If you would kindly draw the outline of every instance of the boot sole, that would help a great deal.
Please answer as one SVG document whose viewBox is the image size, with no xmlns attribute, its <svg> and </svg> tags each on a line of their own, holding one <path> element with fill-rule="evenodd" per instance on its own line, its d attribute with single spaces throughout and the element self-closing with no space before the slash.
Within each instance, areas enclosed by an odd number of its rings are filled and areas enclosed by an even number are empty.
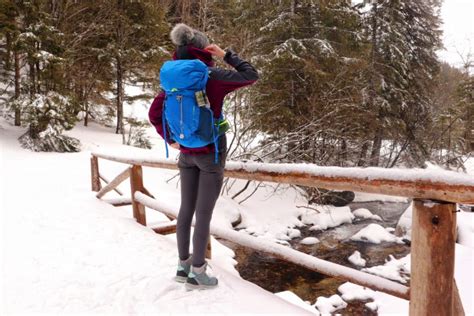
<svg viewBox="0 0 474 316">
<path fill-rule="evenodd" d="M 206 290 L 213 289 L 217 288 L 218 285 L 196 285 L 188 283 L 185 283 L 185 286 L 186 290 L 190 291 L 195 290 Z"/>
<path fill-rule="evenodd" d="M 175 281 L 181 283 L 185 283 L 187 279 L 187 277 L 179 276 L 175 276 L 174 279 Z"/>
</svg>

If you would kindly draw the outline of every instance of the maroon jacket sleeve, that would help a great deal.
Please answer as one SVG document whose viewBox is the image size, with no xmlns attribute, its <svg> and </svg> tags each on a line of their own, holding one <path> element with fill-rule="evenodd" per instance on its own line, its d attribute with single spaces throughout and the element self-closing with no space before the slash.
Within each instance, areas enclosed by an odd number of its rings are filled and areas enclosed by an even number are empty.
<svg viewBox="0 0 474 316">
<path fill-rule="evenodd" d="M 162 117 L 163 105 L 165 97 L 165 92 L 162 91 L 158 96 L 156 96 L 149 110 L 149 120 L 155 128 L 158 133 L 164 140 L 164 131 L 162 123 Z M 170 138 L 169 133 L 167 130 L 167 141 L 170 145 L 171 144 L 175 142 Z"/>
</svg>

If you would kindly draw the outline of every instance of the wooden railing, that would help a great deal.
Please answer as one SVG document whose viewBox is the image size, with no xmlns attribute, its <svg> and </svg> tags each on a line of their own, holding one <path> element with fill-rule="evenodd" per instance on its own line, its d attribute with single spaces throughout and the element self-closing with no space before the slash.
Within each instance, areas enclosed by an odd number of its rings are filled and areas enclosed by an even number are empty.
<svg viewBox="0 0 474 316">
<path fill-rule="evenodd" d="M 284 246 L 261 240 L 256 241 L 254 237 L 231 230 L 210 226 L 212 235 L 267 253 L 312 270 L 390 294 L 402 298 L 410 300 L 410 315 L 465 315 L 454 278 L 454 267 L 456 232 L 456 203 L 474 203 L 474 179 L 449 171 L 437 171 L 435 175 L 426 170 L 405 170 L 370 168 L 351 168 L 321 167 L 310 165 L 267 164 L 228 162 L 225 171 L 225 177 L 292 184 L 339 190 L 346 190 L 408 197 L 414 200 L 412 223 L 411 264 L 411 277 L 410 288 L 395 282 L 350 268 L 319 259 Z M 170 219 L 177 218 L 177 209 L 168 206 L 155 199 L 143 185 L 142 167 L 178 169 L 175 161 L 145 157 L 114 155 L 96 152 L 92 154 L 91 160 L 92 190 L 98 192 L 96 197 L 101 198 L 108 192 L 116 189 L 117 185 L 130 178 L 133 215 L 139 224 L 146 225 L 145 206 L 163 213 Z M 98 158 L 130 165 L 112 181 L 107 181 L 99 172 Z M 164 234 L 176 232 L 176 225 L 172 222 L 159 227 L 153 228 L 155 232 Z M 126 204 L 122 198 L 113 205 L 122 205 Z M 101 188 L 101 179 L 107 184 Z M 207 255 L 210 257 L 210 244 Z"/>
</svg>

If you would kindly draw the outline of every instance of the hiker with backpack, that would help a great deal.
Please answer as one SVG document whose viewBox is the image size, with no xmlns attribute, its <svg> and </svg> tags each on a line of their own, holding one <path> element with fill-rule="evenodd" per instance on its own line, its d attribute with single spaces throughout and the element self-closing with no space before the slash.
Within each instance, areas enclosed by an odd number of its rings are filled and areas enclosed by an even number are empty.
<svg viewBox="0 0 474 316">
<path fill-rule="evenodd" d="M 177 241 L 179 257 L 175 281 L 184 282 L 187 289 L 203 289 L 216 287 L 219 281 L 206 272 L 205 252 L 207 247 L 213 210 L 222 186 L 227 148 L 227 143 L 225 133 L 229 126 L 222 112 L 223 102 L 226 95 L 234 90 L 254 83 L 258 78 L 257 70 L 248 62 L 243 60 L 232 50 L 224 50 L 215 44 L 210 44 L 206 35 L 184 24 L 177 24 L 170 33 L 171 40 L 176 46 L 172 61 L 166 61 L 160 72 L 160 83 L 163 91 L 155 98 L 149 111 L 149 118 L 159 134 L 164 138 L 167 154 L 169 146 L 180 150 L 178 165 L 180 172 L 181 196 L 181 204 L 177 220 Z M 214 67 L 213 55 L 222 59 L 236 70 Z M 194 212 L 196 216 L 193 238 L 193 255 L 189 251 L 191 225 Z"/>
</svg>

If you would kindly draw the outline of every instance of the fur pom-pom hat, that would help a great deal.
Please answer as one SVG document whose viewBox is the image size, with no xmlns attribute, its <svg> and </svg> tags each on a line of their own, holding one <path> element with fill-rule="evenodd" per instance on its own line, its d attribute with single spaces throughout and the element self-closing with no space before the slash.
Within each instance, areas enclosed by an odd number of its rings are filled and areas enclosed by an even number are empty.
<svg viewBox="0 0 474 316">
<path fill-rule="evenodd" d="M 203 49 L 210 44 L 209 40 L 205 34 L 192 28 L 185 24 L 181 23 L 175 25 L 172 30 L 170 34 L 171 41 L 178 46 L 182 46 L 191 44 L 197 48 Z"/>
</svg>

